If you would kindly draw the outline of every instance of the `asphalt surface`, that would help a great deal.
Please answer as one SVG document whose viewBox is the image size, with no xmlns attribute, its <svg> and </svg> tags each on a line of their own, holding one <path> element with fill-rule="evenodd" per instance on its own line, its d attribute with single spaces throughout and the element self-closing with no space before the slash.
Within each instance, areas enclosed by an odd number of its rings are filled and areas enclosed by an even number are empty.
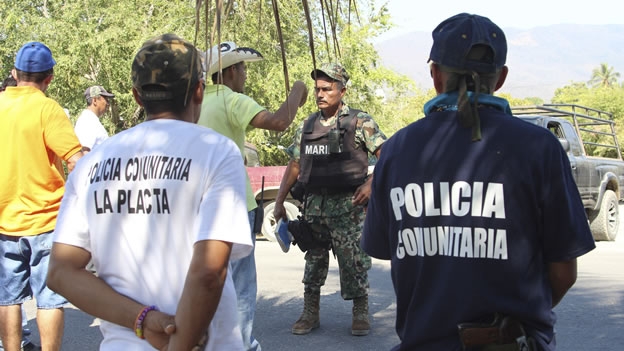
<svg viewBox="0 0 624 351">
<path fill-rule="evenodd" d="M 368 336 L 356 337 L 350 335 L 351 311 L 352 303 L 341 299 L 336 260 L 331 259 L 328 279 L 322 291 L 321 304 L 321 326 L 308 335 L 298 336 L 291 334 L 290 328 L 301 312 L 303 300 L 303 286 L 301 282 L 304 262 L 302 252 L 296 247 L 292 247 L 289 253 L 283 254 L 277 243 L 259 239 L 257 243 L 256 254 L 259 286 L 255 333 L 264 351 L 301 350 L 333 351 L 388 350 L 399 342 L 393 329 L 396 309 L 393 289 L 389 274 L 389 262 L 374 260 L 370 275 L 371 290 L 369 299 L 372 330 Z M 558 350 L 573 351 L 621 351 L 624 347 L 624 267 L 624 221 L 621 220 L 620 232 L 615 242 L 597 242 L 597 249 L 579 259 L 578 281 L 555 310 L 558 316 L 557 328 Z M 98 327 L 99 321 L 70 305 L 66 310 L 66 320 L 63 350 L 96 351 L 102 338 Z M 26 306 L 33 341 L 38 343 L 39 337 L 34 317 L 36 312 L 33 301 L 29 301 Z M 620 214 L 624 218 L 624 207 L 620 205 Z"/>
</svg>

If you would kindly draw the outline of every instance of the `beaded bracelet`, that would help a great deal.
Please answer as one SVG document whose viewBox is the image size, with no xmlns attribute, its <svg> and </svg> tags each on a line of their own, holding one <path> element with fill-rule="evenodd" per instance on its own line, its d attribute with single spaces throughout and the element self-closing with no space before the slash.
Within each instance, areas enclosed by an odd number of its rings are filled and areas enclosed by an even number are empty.
<svg viewBox="0 0 624 351">
<path fill-rule="evenodd" d="M 155 310 L 158 311 L 157 307 L 152 305 L 153 306 L 147 306 L 143 308 L 139 314 L 138 314 L 136 319 L 134 325 L 135 334 L 141 339 L 145 339 L 143 327 L 143 322 L 148 312 Z"/>
</svg>

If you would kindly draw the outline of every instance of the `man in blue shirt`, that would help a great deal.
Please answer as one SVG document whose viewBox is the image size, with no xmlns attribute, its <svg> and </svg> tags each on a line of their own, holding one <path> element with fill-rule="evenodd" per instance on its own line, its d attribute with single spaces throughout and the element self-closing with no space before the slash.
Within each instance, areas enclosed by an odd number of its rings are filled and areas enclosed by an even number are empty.
<svg viewBox="0 0 624 351">
<path fill-rule="evenodd" d="M 547 130 L 512 117 L 508 101 L 491 95 L 504 84 L 508 69 L 505 65 L 507 49 L 505 35 L 499 27 L 485 17 L 463 13 L 443 21 L 433 32 L 433 43 L 429 61 L 433 82 L 438 95 L 424 106 L 426 117 L 402 129 L 386 142 L 380 159 L 376 166 L 362 239 L 362 248 L 372 257 L 391 260 L 391 272 L 397 300 L 396 330 L 401 341 L 395 350 L 543 350 L 555 350 L 554 315 L 553 309 L 576 280 L 576 259 L 595 247 L 566 154 L 557 139 Z M 492 323 L 497 316 L 507 317 L 503 334 L 499 334 L 496 323 L 492 324 L 493 337 L 464 338 L 458 334 L 459 323 Z M 483 330 L 470 327 L 469 332 Z"/>
</svg>

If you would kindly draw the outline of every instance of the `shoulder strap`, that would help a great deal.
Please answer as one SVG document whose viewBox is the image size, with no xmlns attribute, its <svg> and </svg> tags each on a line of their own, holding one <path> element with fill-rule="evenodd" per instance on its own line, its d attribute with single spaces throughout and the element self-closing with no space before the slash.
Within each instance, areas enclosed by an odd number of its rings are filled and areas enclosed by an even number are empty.
<svg viewBox="0 0 624 351">
<path fill-rule="evenodd" d="M 303 128 L 303 133 L 312 133 L 314 129 L 314 124 L 316 120 L 320 115 L 320 111 L 310 116 L 305 120 Z"/>
<path fill-rule="evenodd" d="M 346 126 L 350 125 L 352 121 L 359 113 L 364 112 L 361 110 L 350 108 L 349 108 L 349 112 L 347 116 L 343 117 L 340 122 L 341 126 Z"/>
</svg>

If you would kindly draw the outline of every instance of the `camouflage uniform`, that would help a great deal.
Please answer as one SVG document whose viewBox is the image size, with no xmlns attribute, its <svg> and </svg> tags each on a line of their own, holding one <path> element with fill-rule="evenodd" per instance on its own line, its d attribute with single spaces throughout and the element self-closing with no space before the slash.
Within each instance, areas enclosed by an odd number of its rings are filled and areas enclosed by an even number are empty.
<svg viewBox="0 0 624 351">
<path fill-rule="evenodd" d="M 344 193 L 329 195 L 308 194 L 305 207 L 305 219 L 311 223 L 316 235 L 320 237 L 330 238 L 333 246 L 333 252 L 338 261 L 341 286 L 341 295 L 343 299 L 348 300 L 367 295 L 369 285 L 367 272 L 371 266 L 371 258 L 360 249 L 360 240 L 365 215 L 364 206 L 353 206 L 351 200 L 354 193 Z M 306 293 L 320 293 L 320 289 L 324 284 L 328 273 L 329 257 L 329 251 L 324 249 L 311 249 L 306 252 L 305 257 L 306 262 L 303 280 Z M 355 135 L 356 146 L 360 146 L 371 155 L 382 145 L 386 138 L 370 115 L 361 111 L 356 117 L 357 121 Z M 304 122 L 302 122 L 295 133 L 294 144 L 290 146 L 288 150 L 293 160 L 300 161 L 300 146 Z M 325 126 L 336 124 L 336 116 L 320 121 Z M 349 115 L 349 108 L 344 102 L 338 115 L 343 116 Z"/>
</svg>

